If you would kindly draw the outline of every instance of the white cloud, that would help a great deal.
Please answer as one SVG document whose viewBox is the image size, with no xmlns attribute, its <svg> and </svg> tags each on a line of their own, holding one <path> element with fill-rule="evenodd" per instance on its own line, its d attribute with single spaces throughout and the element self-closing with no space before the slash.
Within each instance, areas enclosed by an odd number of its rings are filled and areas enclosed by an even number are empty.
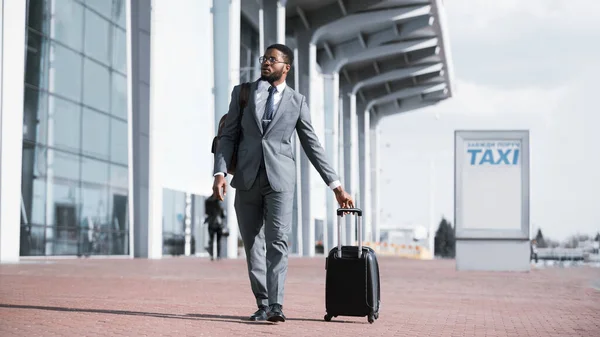
<svg viewBox="0 0 600 337">
<path fill-rule="evenodd" d="M 458 0 L 447 3 L 448 21 L 451 44 L 457 76 L 471 82 L 505 88 L 524 87 L 540 87 L 549 88 L 558 86 L 592 67 L 596 67 L 600 54 L 600 45 L 594 43 L 600 35 L 600 0 L 564 0 L 560 1 L 542 0 L 519 1 L 515 0 L 487 1 Z"/>
<path fill-rule="evenodd" d="M 476 115 L 507 117 L 507 114 L 525 114 L 544 115 L 556 108 L 556 104 L 565 96 L 566 89 L 564 86 L 556 88 L 547 89 L 536 87 L 518 88 L 520 87 L 503 89 L 491 86 L 481 85 L 458 78 L 455 83 L 454 97 L 450 100 L 440 103 L 440 106 L 431 108 L 432 109 L 439 109 L 454 114 L 471 116 Z"/>
<path fill-rule="evenodd" d="M 534 228 L 542 228 L 546 236 L 561 240 L 578 231 L 590 234 L 600 231 L 600 216 L 597 209 L 600 199 L 600 158 L 598 150 L 600 143 L 600 106 L 597 102 L 600 52 L 600 24 L 600 0 L 498 0 L 455 0 L 446 2 L 456 81 L 455 97 L 436 106 L 389 118 L 381 125 L 382 207 L 390 216 L 386 221 L 391 224 L 429 223 L 432 215 L 437 223 L 442 215 L 453 219 L 453 138 L 455 129 L 530 129 L 531 169 L 531 222 Z M 435 174 L 429 170 L 430 160 L 435 160 Z M 432 178 L 436 186 L 431 189 Z M 434 205 L 429 204 L 434 196 Z"/>
<path fill-rule="evenodd" d="M 510 38 L 523 32 L 516 28 L 532 27 L 541 27 L 545 30 L 558 30 L 583 33 L 590 30 L 599 31 L 598 20 L 600 16 L 600 2 L 596 0 L 501 0 L 497 1 L 483 0 L 476 1 L 470 0 L 455 0 L 446 4 L 446 9 L 455 29 L 463 39 L 475 35 L 483 35 L 487 32 L 493 31 L 494 35 L 487 35 L 491 39 Z"/>
</svg>

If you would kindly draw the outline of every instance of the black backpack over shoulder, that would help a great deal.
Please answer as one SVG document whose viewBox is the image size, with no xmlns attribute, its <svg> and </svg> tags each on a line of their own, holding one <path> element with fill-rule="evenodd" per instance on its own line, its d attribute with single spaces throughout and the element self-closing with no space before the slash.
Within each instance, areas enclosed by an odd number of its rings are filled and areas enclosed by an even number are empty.
<svg viewBox="0 0 600 337">
<path fill-rule="evenodd" d="M 247 105 L 249 99 L 250 85 L 249 81 L 244 83 L 242 83 L 239 98 L 240 115 L 239 119 L 239 123 L 241 124 L 244 109 Z M 221 137 L 225 123 L 228 114 L 226 113 L 220 118 L 217 134 L 214 138 L 212 144 L 211 151 L 214 155 L 217 150 L 220 137 Z M 239 136 L 237 145 L 236 143 L 234 149 L 230 163 L 230 167 L 227 168 L 228 172 L 226 173 L 234 175 L 237 164 L 237 154 L 239 143 Z M 238 132 L 241 132 L 241 126 L 239 124 Z"/>
</svg>

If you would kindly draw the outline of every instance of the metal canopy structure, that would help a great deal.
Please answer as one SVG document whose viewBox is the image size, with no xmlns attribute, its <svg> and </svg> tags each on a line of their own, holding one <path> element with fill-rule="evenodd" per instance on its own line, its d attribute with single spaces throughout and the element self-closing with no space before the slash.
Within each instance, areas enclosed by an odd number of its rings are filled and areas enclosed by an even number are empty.
<svg viewBox="0 0 600 337">
<path fill-rule="evenodd" d="M 341 0 L 288 0 L 286 4 L 287 14 L 287 34 L 292 35 L 310 31 L 311 35 L 311 42 L 317 46 L 317 61 L 323 73 L 340 72 L 340 92 L 351 92 L 357 95 L 361 103 L 377 111 L 380 106 L 387 116 L 393 111 L 388 108 L 389 99 L 394 99 L 392 93 L 405 90 L 413 96 L 399 95 L 405 99 L 420 97 L 422 102 L 418 105 L 412 99 L 410 107 L 414 109 L 432 104 L 432 100 L 440 101 L 452 96 L 452 72 L 449 52 L 447 48 L 445 20 L 444 13 L 437 10 L 442 0 L 391 0 L 387 1 Z M 440 84 L 438 93 L 431 95 L 429 87 L 422 84 Z M 397 111 L 404 111 L 409 106 L 403 105 L 400 98 L 395 98 Z M 423 88 L 424 92 L 419 92 L 417 88 Z"/>
<path fill-rule="evenodd" d="M 331 75 L 325 78 L 326 91 L 333 97 L 326 97 L 325 125 L 331 132 L 325 135 L 325 143 L 333 147 L 328 153 L 333 163 L 340 163 L 338 168 L 344 177 L 344 185 L 365 210 L 364 214 L 370 226 L 365 226 L 363 237 L 378 239 L 378 191 L 377 126 L 383 117 L 433 105 L 452 96 L 452 63 L 448 48 L 445 19 L 442 0 L 289 0 L 285 2 L 286 12 L 286 36 L 293 41 L 300 57 L 305 59 L 300 64 L 299 90 L 310 99 L 311 91 L 310 79 L 316 69 L 325 75 Z M 333 210 L 327 209 L 328 216 L 325 249 L 333 245 L 335 233 L 332 229 L 334 225 Z M 303 207 L 311 201 L 306 186 L 310 182 L 302 181 Z M 346 242 L 354 242 L 355 236 L 350 221 L 346 225 Z M 312 226 L 311 210 L 303 209 L 303 226 Z M 308 163 L 305 159 L 302 164 L 302 180 L 310 179 Z M 342 151 L 335 149 L 336 144 L 342 144 Z M 312 236 L 313 232 L 309 229 L 305 234 Z M 338 94 L 342 106 L 338 108 Z"/>
<path fill-rule="evenodd" d="M 295 63 L 288 77 L 288 84 L 305 96 L 310 106 L 321 106 L 322 111 L 313 111 L 313 118 L 324 118 L 316 123 L 324 125 L 321 136 L 329 160 L 339 174 L 345 189 L 353 196 L 359 207 L 363 208 L 365 221 L 363 237 L 377 241 L 379 237 L 378 222 L 379 194 L 378 126 L 382 118 L 433 105 L 452 97 L 453 75 L 443 4 L 443 0 L 240 0 L 242 11 L 257 27 L 260 33 L 261 49 L 272 43 L 284 43 L 295 51 Z M 336 239 L 334 208 L 337 203 L 325 185 L 323 191 L 313 188 L 320 183 L 312 171 L 310 161 L 297 145 L 297 191 L 294 203 L 294 223 L 292 227 L 296 253 L 307 256 L 315 255 L 316 217 L 320 206 L 313 202 L 325 196 L 327 210 L 323 225 L 324 250 L 332 246 Z M 356 239 L 352 224 L 348 220 L 343 235 L 348 244 Z"/>
</svg>

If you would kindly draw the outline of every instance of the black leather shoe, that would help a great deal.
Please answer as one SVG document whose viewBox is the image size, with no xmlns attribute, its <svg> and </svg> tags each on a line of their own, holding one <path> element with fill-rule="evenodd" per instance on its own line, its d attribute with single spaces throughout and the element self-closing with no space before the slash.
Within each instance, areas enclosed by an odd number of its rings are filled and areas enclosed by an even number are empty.
<svg viewBox="0 0 600 337">
<path fill-rule="evenodd" d="M 282 310 L 282 306 L 279 304 L 272 304 L 268 313 L 267 314 L 267 320 L 271 322 L 285 322 L 286 319 L 284 315 Z"/>
<path fill-rule="evenodd" d="M 250 318 L 251 321 L 265 321 L 267 318 L 267 312 L 269 311 L 269 307 L 265 306 L 261 306 Z"/>
</svg>

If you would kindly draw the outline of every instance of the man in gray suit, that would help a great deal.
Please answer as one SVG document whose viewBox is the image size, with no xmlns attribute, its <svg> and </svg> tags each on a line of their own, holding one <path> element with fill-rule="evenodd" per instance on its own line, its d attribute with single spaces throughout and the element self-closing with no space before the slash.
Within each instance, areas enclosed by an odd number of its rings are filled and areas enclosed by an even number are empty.
<svg viewBox="0 0 600 337">
<path fill-rule="evenodd" d="M 233 89 L 228 114 L 215 156 L 213 193 L 223 200 L 226 190 L 225 174 L 230 167 L 235 145 L 239 141 L 236 170 L 231 184 L 237 191 L 234 203 L 241 235 L 244 244 L 251 287 L 259 309 L 249 318 L 253 320 L 267 320 L 282 323 L 285 319 L 282 309 L 288 261 L 288 235 L 291 229 L 296 172 L 295 157 L 292 139 L 296 133 L 307 156 L 324 181 L 334 192 L 340 207 L 354 207 L 354 203 L 349 194 L 343 189 L 335 172 L 328 162 L 325 153 L 311 124 L 310 112 L 305 97 L 286 85 L 285 80 L 293 62 L 293 52 L 286 45 L 276 44 L 269 47 L 261 58 L 261 80 L 251 83 L 249 99 L 240 121 L 239 103 L 240 85 Z M 264 233 L 260 232 L 264 224 Z"/>
</svg>

